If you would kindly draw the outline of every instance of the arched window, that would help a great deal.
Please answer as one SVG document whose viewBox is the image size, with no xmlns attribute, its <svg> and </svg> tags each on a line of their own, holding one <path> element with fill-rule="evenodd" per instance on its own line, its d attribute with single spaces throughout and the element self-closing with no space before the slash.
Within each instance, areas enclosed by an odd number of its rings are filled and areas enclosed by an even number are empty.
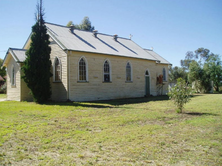
<svg viewBox="0 0 222 166">
<path fill-rule="evenodd" d="M 148 68 L 145 72 L 145 96 L 149 96 L 150 94 L 150 74 L 148 70 Z"/>
<path fill-rule="evenodd" d="M 164 67 L 163 70 L 163 81 L 166 81 L 166 71 Z"/>
<path fill-rule="evenodd" d="M 132 81 L 132 79 L 131 74 L 132 76 L 131 70 L 131 66 L 129 62 L 128 62 L 126 66 L 126 81 Z"/>
<path fill-rule="evenodd" d="M 110 82 L 111 81 L 110 74 L 110 65 L 108 60 L 106 60 L 104 64 L 104 82 Z"/>
<path fill-rule="evenodd" d="M 149 76 L 149 71 L 147 70 L 146 69 L 145 76 Z"/>
<path fill-rule="evenodd" d="M 60 61 L 56 56 L 54 63 L 54 81 L 57 82 L 61 81 L 61 65 Z"/>
<path fill-rule="evenodd" d="M 13 65 L 12 64 L 11 73 L 11 85 L 15 86 L 15 69 Z"/>
<path fill-rule="evenodd" d="M 81 58 L 79 62 L 79 81 L 87 81 L 87 68 L 86 63 L 84 58 Z"/>
</svg>

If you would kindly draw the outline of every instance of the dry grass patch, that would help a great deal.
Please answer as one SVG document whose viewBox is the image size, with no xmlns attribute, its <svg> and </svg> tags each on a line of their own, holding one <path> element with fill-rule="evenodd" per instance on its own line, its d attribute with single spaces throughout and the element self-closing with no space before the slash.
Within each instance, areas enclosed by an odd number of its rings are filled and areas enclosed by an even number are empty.
<svg viewBox="0 0 222 166">
<path fill-rule="evenodd" d="M 39 105 L 34 103 L 20 102 L 0 102 L 0 165 L 106 165 L 222 165 L 222 114 L 221 110 L 222 104 L 222 95 L 202 95 L 193 97 L 192 101 L 186 105 L 183 115 L 175 113 L 174 105 L 169 101 L 167 97 L 157 97 L 94 102 L 54 103 L 49 103 L 45 105 Z"/>
</svg>

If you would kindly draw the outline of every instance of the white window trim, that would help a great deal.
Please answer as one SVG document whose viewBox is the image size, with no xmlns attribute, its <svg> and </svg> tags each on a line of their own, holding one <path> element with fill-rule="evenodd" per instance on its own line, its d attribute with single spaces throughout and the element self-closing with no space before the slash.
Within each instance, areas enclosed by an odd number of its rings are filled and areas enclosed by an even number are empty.
<svg viewBox="0 0 222 166">
<path fill-rule="evenodd" d="M 53 67 L 53 82 L 61 82 L 62 80 L 62 64 L 60 58 L 56 56 L 54 60 Z M 55 80 L 55 74 L 56 70 L 55 72 L 55 66 L 56 60 L 57 58 L 60 64 L 60 80 Z"/>
<path fill-rule="evenodd" d="M 105 61 L 104 61 L 102 66 L 103 68 L 102 67 L 103 75 L 103 81 L 104 83 L 108 83 L 112 82 L 112 68 L 111 63 L 109 59 L 105 59 Z M 107 60 L 109 64 L 109 69 L 110 81 L 109 82 L 105 82 L 104 77 L 104 65 Z"/>
<path fill-rule="evenodd" d="M 16 76 L 15 67 L 13 64 L 11 67 L 11 75 L 10 79 L 11 83 L 11 86 L 16 86 Z M 14 79 L 13 80 L 13 76 L 14 74 Z M 14 73 L 13 72 L 14 69 Z"/>
<path fill-rule="evenodd" d="M 129 81 L 126 80 L 127 78 L 127 74 L 126 72 L 126 76 L 125 81 L 128 82 L 133 82 L 133 72 L 132 63 L 129 61 L 127 61 L 125 68 L 126 69 L 128 62 L 130 65 L 131 72 L 130 70 L 131 78 L 131 80 Z"/>
<path fill-rule="evenodd" d="M 78 82 L 88 82 L 88 64 L 87 59 L 83 56 L 81 57 L 80 58 L 78 62 L 78 71 L 77 69 L 78 73 L 77 75 L 78 79 L 77 77 Z M 79 80 L 79 63 L 82 58 L 84 59 L 86 66 L 86 80 Z"/>
</svg>

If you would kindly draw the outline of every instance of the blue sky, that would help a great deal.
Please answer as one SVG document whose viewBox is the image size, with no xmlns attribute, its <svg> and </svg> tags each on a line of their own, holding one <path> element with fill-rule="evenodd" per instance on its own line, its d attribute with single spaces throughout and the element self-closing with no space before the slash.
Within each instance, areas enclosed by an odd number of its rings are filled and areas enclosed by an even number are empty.
<svg viewBox="0 0 222 166">
<path fill-rule="evenodd" d="M 187 51 L 193 51 L 200 47 L 208 48 L 212 52 L 216 54 L 222 55 L 222 0 L 92 0 L 43 0 L 43 4 L 45 9 L 45 21 L 57 24 L 65 25 L 72 20 L 75 24 L 79 24 L 85 16 L 89 17 L 92 24 L 99 32 L 113 35 L 118 33 L 118 36 L 129 38 L 130 33 L 133 35 L 132 40 L 142 47 L 147 48 L 153 47 L 155 51 L 173 64 L 173 66 L 180 66 L 180 60 L 184 58 Z M 35 16 L 37 0 L 0 0 L 0 58 L 3 59 L 9 47 L 16 48 L 22 48 L 28 37 L 31 32 L 31 28 L 35 21 Z"/>
</svg>

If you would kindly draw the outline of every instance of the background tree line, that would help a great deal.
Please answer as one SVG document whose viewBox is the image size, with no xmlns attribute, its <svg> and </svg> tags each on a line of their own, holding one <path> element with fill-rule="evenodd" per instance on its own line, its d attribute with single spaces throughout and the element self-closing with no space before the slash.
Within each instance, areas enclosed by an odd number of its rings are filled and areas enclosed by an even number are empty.
<svg viewBox="0 0 222 166">
<path fill-rule="evenodd" d="M 90 22 L 89 17 L 85 16 L 80 24 L 73 24 L 73 21 L 69 21 L 67 24 L 67 27 L 71 27 L 69 26 L 74 25 L 75 29 L 83 30 L 87 31 L 91 31 L 91 32 L 95 29 L 94 26 L 91 25 L 91 20 Z"/>
<path fill-rule="evenodd" d="M 203 92 L 209 92 L 211 89 L 212 85 L 211 84 L 213 80 L 213 87 L 215 91 L 219 92 L 221 90 L 219 89 L 222 84 L 222 62 L 220 56 L 209 51 L 211 50 L 204 48 L 199 48 L 193 52 L 189 50 L 186 54 L 185 59 L 181 60 L 181 67 L 176 66 L 174 67 L 170 67 L 169 72 L 169 81 L 172 82 L 177 82 L 175 81 L 179 78 L 183 78 L 186 82 L 192 83 L 196 90 L 196 91 Z"/>
<path fill-rule="evenodd" d="M 6 74 L 6 68 L 4 67 L 2 67 L 3 61 L 4 60 L 0 58 L 0 76 L 4 77 Z"/>
</svg>

